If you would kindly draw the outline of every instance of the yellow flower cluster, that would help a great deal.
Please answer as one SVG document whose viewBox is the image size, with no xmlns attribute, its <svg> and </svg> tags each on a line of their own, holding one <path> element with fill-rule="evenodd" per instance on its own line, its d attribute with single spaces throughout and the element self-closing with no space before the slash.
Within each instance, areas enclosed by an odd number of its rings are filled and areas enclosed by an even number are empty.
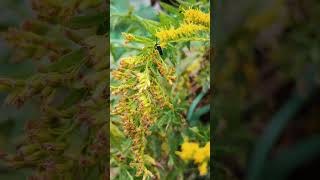
<svg viewBox="0 0 320 180">
<path fill-rule="evenodd" d="M 203 147 L 199 147 L 199 144 L 194 142 L 188 142 L 188 140 L 184 140 L 186 141 L 181 145 L 181 151 L 177 151 L 176 153 L 182 160 L 187 161 L 192 160 L 195 162 L 194 163 L 198 164 L 198 169 L 201 176 L 206 175 L 208 171 L 207 166 L 208 166 L 208 162 L 210 159 L 210 142 L 207 142 L 205 146 Z"/>
<path fill-rule="evenodd" d="M 184 10 L 184 23 L 181 24 L 180 27 L 176 28 L 170 27 L 172 28 L 166 29 L 159 29 L 159 30 L 155 35 L 160 41 L 160 45 L 164 46 L 170 41 L 176 41 L 182 38 L 189 38 L 195 36 L 200 32 L 198 31 L 209 31 L 210 29 L 210 15 L 206 13 L 204 13 L 197 9 L 187 9 L 189 10 Z"/>
<path fill-rule="evenodd" d="M 206 26 L 207 27 L 211 26 L 210 25 L 210 14 L 208 13 L 204 13 L 197 9 L 188 9 L 183 12 L 184 16 L 184 19 L 186 23 L 198 23 Z"/>
<path fill-rule="evenodd" d="M 190 37 L 193 35 L 194 35 L 200 31 L 208 30 L 208 28 L 202 25 L 198 25 L 194 24 L 183 23 L 180 27 L 176 29 L 172 28 L 168 29 L 161 29 L 155 34 L 158 39 L 159 37 L 162 46 L 164 46 L 168 43 L 167 42 L 176 40 L 180 38 L 186 37 Z"/>
<path fill-rule="evenodd" d="M 133 67 L 138 64 L 141 63 L 141 59 L 140 59 L 136 57 L 125 57 L 127 58 L 122 58 L 120 61 L 120 68 L 129 68 Z"/>
<path fill-rule="evenodd" d="M 147 73 L 137 73 L 137 77 L 139 81 L 139 85 L 138 83 L 136 87 L 139 91 L 140 92 L 141 92 L 145 90 L 149 87 L 150 87 L 151 83 L 149 78 L 149 74 Z"/>
</svg>

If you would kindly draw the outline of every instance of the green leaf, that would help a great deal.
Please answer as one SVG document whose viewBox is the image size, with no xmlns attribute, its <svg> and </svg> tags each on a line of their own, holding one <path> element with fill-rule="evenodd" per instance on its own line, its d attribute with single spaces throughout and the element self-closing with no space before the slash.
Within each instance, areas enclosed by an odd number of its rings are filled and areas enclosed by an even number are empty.
<svg viewBox="0 0 320 180">
<path fill-rule="evenodd" d="M 192 117 L 191 116 L 192 121 L 194 121 L 199 120 L 202 115 L 205 114 L 210 111 L 210 104 L 206 105 L 200 108 L 195 112 L 194 113 Z"/>
<path fill-rule="evenodd" d="M 153 35 L 157 32 L 156 31 L 160 25 L 159 22 L 147 19 L 145 19 L 139 16 L 135 15 L 131 17 L 134 19 L 133 20 L 137 21 L 138 22 L 152 35 Z"/>
<path fill-rule="evenodd" d="M 249 167 L 249 175 L 248 179 L 251 180 L 259 179 L 260 175 L 262 169 L 268 153 L 271 148 L 277 139 L 280 135 L 281 132 L 286 125 L 287 123 L 292 117 L 296 111 L 300 108 L 301 104 L 301 99 L 298 97 L 293 97 L 284 107 L 281 111 L 280 111 L 272 118 L 271 122 L 266 129 L 264 133 L 258 142 L 255 150 L 252 157 L 252 161 Z"/>
<path fill-rule="evenodd" d="M 153 20 L 158 18 L 157 15 L 157 11 L 151 6 L 141 6 L 141 7 L 137 9 L 134 13 L 144 18 L 153 19 Z"/>
<path fill-rule="evenodd" d="M 111 11 L 122 12 L 127 12 L 129 10 L 130 6 L 130 0 L 113 0 L 111 1 L 110 2 L 110 7 Z"/>
<path fill-rule="evenodd" d="M 279 112 L 277 112 L 271 120 L 271 122 L 266 129 L 264 133 L 256 145 L 254 152 L 252 156 L 251 162 L 249 165 L 248 176 L 248 180 L 253 180 L 260 179 L 261 175 L 268 153 L 279 137 L 282 131 L 290 120 L 294 117 L 295 113 L 300 109 L 304 102 L 310 95 L 314 93 L 314 85 L 315 87 L 314 78 L 314 73 L 313 69 L 308 72 L 302 77 L 305 81 L 306 92 L 307 96 L 305 95 L 301 95 L 297 89 L 292 95 L 292 96 Z"/>
<path fill-rule="evenodd" d="M 134 180 L 134 178 L 132 176 L 127 170 L 123 168 L 124 169 L 121 169 L 120 173 L 119 180 Z"/>
<path fill-rule="evenodd" d="M 264 174 L 261 176 L 265 178 L 263 179 L 283 180 L 287 179 L 291 172 L 297 168 L 297 167 L 305 162 L 311 161 L 314 158 L 319 154 L 320 150 L 320 136 L 318 135 L 313 137 L 312 137 L 301 142 L 287 149 L 283 150 L 277 154 L 277 156 L 273 159 L 266 163 L 266 167 L 264 170 Z"/>
<path fill-rule="evenodd" d="M 143 37 L 145 36 L 134 35 L 135 37 L 135 41 L 138 42 L 143 43 L 150 44 L 150 43 L 154 45 L 155 41 L 149 38 Z"/>
<path fill-rule="evenodd" d="M 84 89 L 76 89 L 72 91 L 69 95 L 70 96 L 67 96 L 63 103 L 59 108 L 61 109 L 65 109 L 68 108 L 74 104 L 82 98 L 87 91 Z"/>
<path fill-rule="evenodd" d="M 161 26 L 168 27 L 172 26 L 177 27 L 179 25 L 179 21 L 177 21 L 177 19 L 173 17 L 166 14 L 167 13 L 160 12 L 159 16 L 160 20 Z"/>
<path fill-rule="evenodd" d="M 85 58 L 85 54 L 84 49 L 80 48 L 78 49 L 73 51 L 63 56 L 56 62 L 48 66 L 47 69 L 48 71 L 59 72 L 63 72 L 67 70 L 70 67 L 76 64 L 80 64 L 78 63 L 82 61 L 81 60 Z"/>
<path fill-rule="evenodd" d="M 175 14 L 179 16 L 182 15 L 180 14 L 178 9 L 168 4 L 161 2 L 160 1 L 160 6 L 167 11 L 173 14 Z"/>
<path fill-rule="evenodd" d="M 112 136 L 117 137 L 124 138 L 125 137 L 122 131 L 120 131 L 120 130 L 117 126 L 112 123 L 110 123 L 110 132 Z"/>
<path fill-rule="evenodd" d="M 206 92 L 201 92 L 193 101 L 190 107 L 188 112 L 187 119 L 188 121 L 192 121 L 192 119 L 194 112 L 195 109 L 201 100 L 204 96 Z"/>
<path fill-rule="evenodd" d="M 106 21 L 106 17 L 105 13 L 101 12 L 97 12 L 99 13 L 84 15 L 76 16 L 69 19 L 71 20 L 67 21 L 66 26 L 71 28 L 76 29 L 88 28 L 98 26 Z"/>
</svg>

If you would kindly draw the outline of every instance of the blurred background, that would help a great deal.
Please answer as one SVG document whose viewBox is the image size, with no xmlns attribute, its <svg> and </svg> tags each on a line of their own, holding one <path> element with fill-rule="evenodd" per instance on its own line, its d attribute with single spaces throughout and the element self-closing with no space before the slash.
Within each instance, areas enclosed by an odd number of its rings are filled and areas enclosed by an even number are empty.
<svg viewBox="0 0 320 180">
<path fill-rule="evenodd" d="M 0 77 L 7 77 L 22 78 L 34 72 L 33 65 L 32 67 L 31 61 L 23 61 L 22 63 L 16 64 L 12 63 L 14 56 L 14 50 L 9 49 L 2 35 L 4 31 L 7 31 L 8 27 L 18 27 L 21 22 L 31 16 L 31 10 L 29 2 L 25 0 L 1 0 L 0 3 L 0 71 Z M 36 116 L 37 110 L 32 103 L 28 103 L 24 106 L 22 106 L 18 111 L 16 108 L 4 105 L 4 100 L 7 94 L 0 90 L 0 155 L 4 152 L 9 152 L 13 151 L 15 147 L 15 142 L 22 136 L 25 121 L 32 118 Z M 8 169 L 5 165 L 4 167 L 4 162 L 0 160 L 0 179 L 25 179 L 26 175 L 28 174 L 28 170 L 20 170 Z"/>
<path fill-rule="evenodd" d="M 319 31 L 320 3 L 314 0 L 273 0 L 269 1 L 255 0 L 248 0 L 236 1 L 227 0 L 225 1 L 215 1 L 213 7 L 214 31 L 212 36 L 215 43 L 214 48 L 216 55 L 213 62 L 214 69 L 213 74 L 214 96 L 213 104 L 214 110 L 212 121 L 214 130 L 212 134 L 214 152 L 212 178 L 217 179 L 247 179 L 251 180 L 260 179 L 318 179 L 320 143 L 319 99 L 320 37 Z"/>
</svg>

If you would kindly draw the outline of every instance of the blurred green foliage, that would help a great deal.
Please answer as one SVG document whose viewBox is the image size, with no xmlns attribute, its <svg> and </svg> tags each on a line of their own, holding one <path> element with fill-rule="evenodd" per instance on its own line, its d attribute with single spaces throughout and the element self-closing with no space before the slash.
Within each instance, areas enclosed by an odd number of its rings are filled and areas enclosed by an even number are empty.
<svg viewBox="0 0 320 180">
<path fill-rule="evenodd" d="M 23 130 L 24 124 L 27 119 L 34 117 L 37 113 L 33 103 L 29 103 L 24 107 L 17 112 L 15 108 L 11 107 L 7 107 L 2 104 L 5 98 L 5 93 L 0 92 L 0 103 L 1 101 L 0 110 L 0 152 L 9 151 L 13 151 L 15 146 L 16 141 L 18 140 Z M 0 3 L 0 33 L 2 33 L 10 27 L 18 27 L 21 22 L 25 19 L 31 16 L 31 12 L 27 1 L 23 0 L 2 0 Z M 10 50 L 2 38 L 0 38 L 0 76 L 13 77 L 22 77 L 29 74 L 34 71 L 34 69 L 31 63 L 27 61 L 23 63 L 19 64 L 14 64 L 10 63 L 10 59 L 12 56 L 12 50 Z M 28 174 L 28 170 L 16 170 L 10 169 L 5 166 L 3 161 L 0 161 L 0 179 L 23 179 Z"/>
<path fill-rule="evenodd" d="M 261 179 L 286 179 L 305 163 L 310 163 L 310 158 L 302 155 L 315 147 L 310 155 L 315 158 L 320 151 L 316 139 L 307 143 L 309 136 L 319 134 L 319 124 L 316 119 L 319 115 L 319 102 L 317 97 L 319 93 L 319 57 L 320 39 L 318 25 L 320 3 L 316 1 L 286 0 L 259 1 L 251 0 L 245 0 L 236 4 L 232 1 L 216 1 L 213 6 L 215 17 L 215 30 L 212 35 L 216 37 L 216 56 L 214 60 L 214 104 L 215 108 L 213 114 L 215 149 L 213 165 L 214 169 L 213 174 L 214 179 L 248 179 L 252 180 Z M 278 151 L 288 152 L 296 155 L 297 163 L 291 163 L 290 159 L 278 158 Z M 275 161 L 281 164 L 284 170 L 282 176 L 276 169 L 271 167 Z M 295 153 L 294 145 L 299 143 L 301 144 Z M 305 151 L 298 150 L 306 142 Z M 297 126 L 301 129 L 293 128 Z"/>
<path fill-rule="evenodd" d="M 1 97 L 0 101 L 2 105 L 0 120 L 1 124 L 8 131 L 2 130 L 0 135 L 4 135 L 1 142 L 1 165 L 3 178 L 14 178 L 23 179 L 27 177 L 33 179 L 102 179 L 108 176 L 108 118 L 107 108 L 108 84 L 108 72 L 107 51 L 108 47 L 106 2 L 101 0 L 75 0 L 62 1 L 50 0 L 44 1 L 36 0 L 0 2 L 9 9 L 2 12 L 6 14 L 14 12 L 19 18 L 10 17 L 2 23 L 1 39 L 6 41 L 6 45 L 11 48 L 1 62 L 0 85 Z M 32 10 L 32 16 L 27 16 L 29 5 Z"/>
</svg>

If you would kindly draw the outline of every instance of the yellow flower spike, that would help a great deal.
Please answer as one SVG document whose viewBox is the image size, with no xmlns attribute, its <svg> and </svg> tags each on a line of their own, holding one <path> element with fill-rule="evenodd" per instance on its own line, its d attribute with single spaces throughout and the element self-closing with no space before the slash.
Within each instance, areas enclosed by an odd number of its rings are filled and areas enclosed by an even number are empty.
<svg viewBox="0 0 320 180">
<path fill-rule="evenodd" d="M 211 26 L 210 25 L 210 13 L 204 13 L 202 12 L 198 9 L 188 9 L 186 10 L 185 10 L 183 14 L 184 14 L 184 19 L 186 23 L 198 23 L 206 26 L 207 27 Z"/>
<path fill-rule="evenodd" d="M 166 43 L 169 41 L 175 41 L 180 39 L 178 38 L 189 37 L 190 37 L 194 35 L 199 31 L 204 31 L 209 30 L 209 28 L 202 25 L 193 24 L 187 23 L 183 23 L 181 26 L 176 29 L 171 28 L 167 29 L 161 29 L 154 35 L 161 40 L 160 41 L 160 42 L 165 44 Z"/>
<path fill-rule="evenodd" d="M 207 165 L 209 164 L 207 162 L 203 162 L 199 167 L 198 165 L 198 169 L 201 176 L 203 176 L 207 174 L 208 172 Z"/>
</svg>

